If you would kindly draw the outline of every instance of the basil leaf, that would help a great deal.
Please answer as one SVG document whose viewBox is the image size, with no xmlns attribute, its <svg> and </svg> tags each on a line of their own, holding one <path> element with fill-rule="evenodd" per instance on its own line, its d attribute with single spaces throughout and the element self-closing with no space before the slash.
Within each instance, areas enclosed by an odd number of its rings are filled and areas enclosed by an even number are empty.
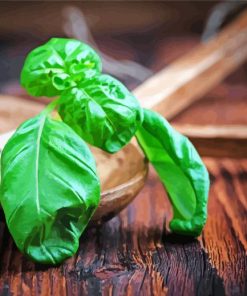
<svg viewBox="0 0 247 296">
<path fill-rule="evenodd" d="M 155 112 L 148 110 L 144 110 L 144 119 L 143 124 L 136 134 L 137 139 L 147 157 L 153 165 L 159 176 L 167 191 L 173 206 L 174 216 L 170 224 L 171 231 L 187 235 L 198 236 L 201 232 L 207 217 L 207 205 L 209 185 L 209 180 L 208 173 L 203 163 L 194 147 L 188 139 L 174 130 L 164 118 Z"/>
<path fill-rule="evenodd" d="M 51 97 L 59 95 L 63 90 L 75 86 L 78 81 L 90 78 L 101 72 L 102 67 L 100 58 L 92 48 L 85 44 L 77 40 L 60 38 L 52 38 L 45 44 L 36 48 L 27 55 L 21 74 L 21 85 L 27 90 L 30 95 L 37 96 L 44 96 Z"/>
<path fill-rule="evenodd" d="M 96 174 L 96 169 L 93 157 L 87 146 L 75 132 L 63 122 L 55 121 L 43 113 L 23 123 L 8 142 L 3 150 L 1 162 L 2 166 L 1 202 L 5 215 L 8 227 L 19 249 L 35 261 L 43 263 L 56 264 L 71 256 L 77 251 L 79 238 L 89 221 L 99 202 L 100 191 L 99 180 Z"/>
<path fill-rule="evenodd" d="M 108 75 L 99 75 L 90 80 L 82 82 L 78 87 L 64 92 L 61 96 L 60 100 L 59 113 L 63 120 L 71 127 L 87 142 L 108 152 L 113 153 L 119 150 L 131 140 L 142 121 L 142 111 L 137 100 L 127 89 L 122 83 Z"/>
</svg>

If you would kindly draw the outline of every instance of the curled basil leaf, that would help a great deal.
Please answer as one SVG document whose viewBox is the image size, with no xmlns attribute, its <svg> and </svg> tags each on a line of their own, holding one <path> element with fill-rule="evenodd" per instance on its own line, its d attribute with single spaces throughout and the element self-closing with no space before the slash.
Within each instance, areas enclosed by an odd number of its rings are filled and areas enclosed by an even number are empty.
<svg viewBox="0 0 247 296">
<path fill-rule="evenodd" d="M 154 167 L 158 174 L 167 191 L 173 206 L 174 216 L 170 224 L 170 227 L 172 231 L 186 235 L 197 236 L 200 234 L 207 218 L 207 205 L 209 186 L 209 178 L 208 173 L 203 163 L 194 147 L 188 139 L 174 130 L 164 118 L 155 112 L 148 110 L 144 110 L 144 119 L 143 124 L 136 134 L 137 139 L 144 152 Z"/>
<path fill-rule="evenodd" d="M 77 251 L 79 238 L 89 221 L 99 202 L 100 188 L 93 157 L 88 147 L 83 141 L 72 129 L 62 122 L 53 120 L 47 115 L 41 114 L 23 123 L 5 146 L 2 153 L 1 166 L 2 173 L 1 196 L 1 202 L 5 215 L 8 227 L 19 249 L 35 261 L 43 263 L 56 264 L 71 256 Z"/>
<path fill-rule="evenodd" d="M 90 80 L 85 81 L 79 84 L 77 88 L 63 92 L 60 99 L 59 113 L 62 119 L 71 127 L 87 142 L 108 152 L 113 153 L 119 150 L 131 140 L 142 121 L 142 111 L 137 100 L 127 89 L 122 83 L 108 75 L 99 75 Z"/>
<path fill-rule="evenodd" d="M 30 95 L 37 96 L 44 96 L 51 97 L 59 95 L 65 89 L 70 88 L 76 85 L 78 81 L 90 78 L 101 72 L 102 66 L 100 58 L 92 48 L 85 44 L 77 40 L 61 38 L 51 38 L 48 42 L 41 46 L 36 48 L 27 55 L 21 74 L 21 85 L 27 90 Z"/>
</svg>

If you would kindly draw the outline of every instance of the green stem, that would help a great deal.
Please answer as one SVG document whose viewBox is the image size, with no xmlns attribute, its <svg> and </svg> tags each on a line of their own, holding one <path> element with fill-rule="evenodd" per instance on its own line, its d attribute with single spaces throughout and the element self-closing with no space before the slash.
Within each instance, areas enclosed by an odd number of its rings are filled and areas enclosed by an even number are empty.
<svg viewBox="0 0 247 296">
<path fill-rule="evenodd" d="M 56 98 L 56 99 L 49 103 L 41 113 L 45 115 L 47 115 L 51 113 L 56 107 L 58 104 L 60 98 Z"/>
</svg>

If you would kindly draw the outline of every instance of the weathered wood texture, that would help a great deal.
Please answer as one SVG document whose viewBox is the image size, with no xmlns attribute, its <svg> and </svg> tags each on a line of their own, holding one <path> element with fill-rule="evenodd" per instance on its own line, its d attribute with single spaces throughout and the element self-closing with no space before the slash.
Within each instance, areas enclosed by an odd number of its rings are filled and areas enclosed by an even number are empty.
<svg viewBox="0 0 247 296">
<path fill-rule="evenodd" d="M 217 125 L 190 125 L 174 125 L 174 128 L 189 138 L 196 148 L 201 156 L 220 157 L 225 157 L 240 158 L 247 157 L 247 125 L 225 125 L 221 126 Z"/>
<path fill-rule="evenodd" d="M 198 240 L 188 239 L 168 234 L 164 227 L 171 218 L 171 210 L 163 189 L 155 174 L 151 172 L 145 187 L 133 203 L 118 216 L 96 229 L 90 229 L 82 236 L 79 250 L 76 256 L 70 259 L 58 268 L 47 267 L 36 265 L 23 257 L 14 245 L 5 223 L 2 212 L 0 223 L 0 295 L 127 295 L 247 295 L 247 259 L 246 255 L 247 247 L 246 237 L 247 233 L 246 199 L 247 179 L 247 161 L 232 161 L 228 160 L 217 162 L 209 158 L 206 162 L 211 174 L 212 184 L 209 203 L 209 215 L 207 223 L 202 235 Z"/>
<path fill-rule="evenodd" d="M 151 170 L 148 180 L 143 190 L 129 207 L 122 211 L 119 215 L 100 227 L 90 229 L 82 236 L 79 250 L 76 256 L 58 267 L 49 267 L 36 265 L 22 256 L 15 246 L 5 224 L 4 215 L 0 211 L 0 295 L 109 295 L 246 295 L 247 291 L 247 197 L 247 160 L 222 160 L 206 159 L 206 164 L 211 174 L 212 183 L 209 201 L 209 217 L 205 228 L 201 237 L 193 240 L 169 234 L 167 230 L 172 213 L 167 197 L 155 173 Z M 9 104 L 5 106 L 1 105 L 0 118 L 4 118 L 5 127 L 1 126 L 1 132 L 5 132 L 13 127 L 13 119 L 17 125 L 23 119 L 35 114 L 38 110 L 31 108 L 26 111 L 23 103 L 23 110 L 19 109 L 20 117 L 6 115 L 11 108 Z M 192 107 L 192 114 L 188 111 L 176 118 L 175 123 L 190 122 L 203 122 L 209 117 L 207 113 L 213 104 L 207 100 L 200 103 L 205 102 L 210 105 L 197 110 L 196 106 Z M 246 124 L 247 118 L 243 117 L 239 123 Z M 235 115 L 240 115 L 243 108 Z M 232 118 L 229 123 L 235 122 Z"/>
</svg>

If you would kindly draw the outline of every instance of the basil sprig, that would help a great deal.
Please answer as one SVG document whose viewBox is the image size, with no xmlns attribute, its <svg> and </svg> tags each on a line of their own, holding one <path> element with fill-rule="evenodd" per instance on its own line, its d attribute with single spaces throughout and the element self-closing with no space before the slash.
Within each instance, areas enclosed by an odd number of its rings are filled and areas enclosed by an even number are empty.
<svg viewBox="0 0 247 296">
<path fill-rule="evenodd" d="M 134 96 L 115 78 L 101 73 L 101 62 L 99 57 L 91 47 L 79 41 L 70 39 L 53 38 L 45 44 L 33 50 L 27 57 L 21 75 L 21 83 L 31 95 L 40 96 L 57 97 L 43 112 L 23 123 L 7 143 L 3 151 L 1 161 L 1 192 L 0 199 L 9 229 L 19 249 L 36 262 L 56 264 L 71 256 L 77 251 L 79 239 L 99 203 L 100 187 L 93 156 L 84 141 L 111 153 L 117 152 L 129 142 L 133 136 L 136 136 L 143 151 L 155 168 L 168 193 L 173 206 L 174 217 L 170 225 L 171 230 L 178 233 L 195 236 L 199 235 L 206 221 L 207 211 L 207 198 L 209 186 L 208 172 L 195 149 L 188 139 L 173 130 L 166 120 L 156 113 L 148 110 L 143 110 Z M 56 108 L 62 120 L 55 120 L 52 115 Z"/>
</svg>

